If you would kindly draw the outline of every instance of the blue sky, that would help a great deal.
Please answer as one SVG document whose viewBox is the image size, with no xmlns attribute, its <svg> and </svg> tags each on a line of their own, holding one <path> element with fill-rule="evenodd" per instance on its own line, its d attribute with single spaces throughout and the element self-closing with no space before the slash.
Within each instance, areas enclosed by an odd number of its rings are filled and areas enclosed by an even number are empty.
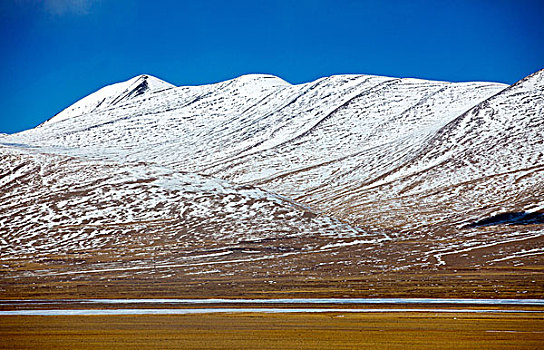
<svg viewBox="0 0 544 350">
<path fill-rule="evenodd" d="M 146 73 L 178 85 L 192 85 L 221 81 L 247 73 L 268 73 L 277 75 L 292 83 L 311 81 L 322 76 L 344 73 L 357 73 L 456 81 L 495 81 L 512 83 L 544 67 L 544 0 L 453 0 L 361 1 L 350 0 L 204 1 L 41 0 L 2 0 L 0 4 L 0 103 L 0 132 L 10 133 L 34 127 L 79 99 L 106 85 Z"/>
</svg>

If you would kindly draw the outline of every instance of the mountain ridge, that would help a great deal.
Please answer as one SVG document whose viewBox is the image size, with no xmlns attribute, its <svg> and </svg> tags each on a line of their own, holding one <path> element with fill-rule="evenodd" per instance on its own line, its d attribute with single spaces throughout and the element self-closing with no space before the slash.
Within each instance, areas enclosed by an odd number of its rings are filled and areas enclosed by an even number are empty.
<svg viewBox="0 0 544 350">
<path fill-rule="evenodd" d="M 89 97 L 101 92 L 101 98 L 94 96 L 96 100 L 104 100 L 103 96 L 106 91 L 111 91 L 118 92 L 113 88 L 129 85 L 136 81 L 143 81 L 145 84 L 148 79 L 154 82 L 154 87 L 148 90 L 160 91 L 162 89 L 183 87 L 212 86 L 240 81 L 271 80 L 276 80 L 278 85 L 294 85 L 281 78 L 272 74 L 260 73 L 248 73 L 235 78 L 215 83 L 197 85 L 183 86 L 176 86 L 163 80 L 157 78 L 149 74 L 141 74 L 127 80 L 105 86 L 88 95 L 55 115 L 41 124 L 50 122 L 52 120 L 59 121 L 70 117 L 68 116 L 62 116 L 63 112 L 77 108 L 81 108 L 80 103 Z M 356 76 L 361 77 L 377 77 L 393 79 L 398 79 L 418 81 L 431 81 L 439 83 L 462 84 L 465 82 L 451 82 L 407 77 L 403 78 L 398 78 L 364 74 L 339 74 L 335 75 L 322 77 L 310 82 L 295 84 L 296 85 L 303 85 L 318 82 L 327 78 Z M 467 82 L 470 83 L 491 83 L 489 82 Z M 116 102 L 114 97 L 110 97 Z M 495 84 L 503 84 L 501 83 L 492 83 Z M 116 97 L 121 97 L 121 94 Z"/>
<path fill-rule="evenodd" d="M 3 260 L 11 278 L 41 278 L 56 284 L 60 276 L 112 269 L 109 278 L 138 289 L 143 287 L 123 270 L 145 266 L 144 277 L 164 286 L 171 275 L 177 286 L 211 283 L 233 280 L 258 290 L 271 273 L 282 286 L 268 288 L 293 289 L 292 283 L 327 283 L 338 286 L 338 280 L 366 280 L 412 272 L 402 290 L 410 296 L 411 279 L 437 278 L 448 285 L 441 293 L 451 293 L 459 285 L 450 279 L 458 269 L 472 276 L 461 280 L 462 295 L 471 297 L 473 280 L 486 286 L 499 277 L 506 293 L 515 293 L 521 282 L 536 280 L 530 294 L 539 297 L 544 289 L 544 277 L 539 273 L 544 252 L 544 229 L 537 219 L 523 225 L 502 223 L 493 217 L 521 217 L 544 210 L 544 74 L 542 69 L 510 86 L 497 83 L 475 82 L 452 83 L 368 75 L 336 75 L 294 85 L 272 75 L 252 74 L 213 84 L 176 87 L 143 74 L 78 102 L 38 128 L 0 137 L 1 175 L 0 205 Z M 62 183 L 60 193 L 71 215 L 66 215 L 51 192 L 55 183 Z M 356 290 L 340 289 L 348 295 L 374 295 L 361 284 Z M 481 275 L 482 267 L 503 273 L 504 277 Z M 39 268 L 22 268 L 31 265 L 32 254 L 40 257 Z M 72 261 L 81 254 L 87 261 L 74 268 Z M 210 183 L 220 184 L 228 193 L 206 187 Z M 435 295 L 428 291 L 417 291 L 415 295 Z M 54 250 L 54 241 L 67 249 Z M 489 297 L 490 289 L 476 291 Z"/>
<path fill-rule="evenodd" d="M 104 103 L 114 105 L 127 98 L 134 98 L 148 91 L 152 92 L 155 91 L 174 87 L 173 85 L 147 74 L 142 74 L 125 81 L 108 85 L 92 93 L 73 104 L 39 125 L 40 126 L 50 123 L 58 122 L 73 117 L 90 112 L 97 109 Z M 82 108 L 86 109 L 91 108 L 91 111 L 79 112 L 81 114 L 75 114 L 77 110 Z"/>
</svg>

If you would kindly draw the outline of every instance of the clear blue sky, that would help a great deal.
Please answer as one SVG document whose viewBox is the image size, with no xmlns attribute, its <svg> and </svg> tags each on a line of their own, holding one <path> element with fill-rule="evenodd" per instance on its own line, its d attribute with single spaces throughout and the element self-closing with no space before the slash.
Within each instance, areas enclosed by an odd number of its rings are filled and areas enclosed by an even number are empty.
<svg viewBox="0 0 544 350">
<path fill-rule="evenodd" d="M 322 76 L 343 73 L 358 73 L 455 81 L 479 80 L 512 83 L 544 67 L 544 0 L 447 0 L 365 1 L 347 0 L 235 1 L 175 0 L 171 1 L 71 0 L 1 0 L 0 5 L 0 103 L 0 132 L 10 133 L 34 127 L 79 99 L 105 85 L 145 73 L 153 75 L 177 85 L 191 85 L 221 81 L 247 73 L 272 73 L 292 83 L 311 81 Z"/>
</svg>

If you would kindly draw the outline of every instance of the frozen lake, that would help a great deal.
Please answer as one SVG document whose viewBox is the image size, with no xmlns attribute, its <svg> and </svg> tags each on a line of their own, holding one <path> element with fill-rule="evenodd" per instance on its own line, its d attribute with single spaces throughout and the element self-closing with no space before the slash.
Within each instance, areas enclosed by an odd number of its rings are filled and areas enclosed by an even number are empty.
<svg viewBox="0 0 544 350">
<path fill-rule="evenodd" d="M 299 299 L 66 299 L 52 300 L 44 299 L 22 300 L 0 300 L 0 306 L 10 307 L 15 309 L 0 311 L 0 316 L 17 315 L 34 315 L 45 316 L 68 315 L 171 315 L 217 313 L 319 313 L 329 312 L 340 313 L 417 312 L 462 313 L 524 313 L 531 312 L 544 313 L 540 310 L 504 309 L 493 308 L 479 309 L 466 308 L 470 306 L 517 306 L 521 307 L 534 306 L 544 306 L 544 299 L 457 299 L 435 298 L 325 298 L 315 298 L 309 299 L 301 298 Z M 423 307 L 413 308 L 339 308 L 338 305 L 420 305 Z M 198 306 L 198 308 L 171 308 L 175 306 Z M 129 305 L 133 307 L 117 308 L 113 305 Z M 298 307 L 276 307 L 279 305 L 298 305 Z M 464 306 L 464 308 L 445 308 L 446 305 L 451 306 Z M 232 305 L 251 305 L 251 307 L 232 307 Z M 145 304 L 148 308 L 139 308 L 134 306 Z M 163 306 L 149 309 L 150 305 Z M 84 310 L 76 307 L 86 305 Z M 435 308 L 431 305 L 443 305 Z M 308 305 L 319 305 L 319 307 L 313 307 Z"/>
<path fill-rule="evenodd" d="M 424 312 L 447 313 L 544 313 L 544 311 L 491 309 L 438 309 L 428 308 L 406 309 L 391 309 L 387 308 L 369 309 L 320 308 L 207 308 L 185 309 L 144 309 L 89 309 L 37 310 L 22 310 L 0 311 L 0 316 L 16 315 L 23 316 L 59 316 L 82 315 L 178 315 L 195 314 L 218 313 L 373 313 Z"/>
<path fill-rule="evenodd" d="M 27 303 L 36 304 L 64 304 L 68 303 L 73 304 L 185 304 L 189 305 L 196 304 L 202 305 L 211 304 L 335 304 L 339 305 L 352 304 L 362 304 L 360 305 L 375 304 L 395 305 L 402 304 L 442 304 L 465 305 L 507 305 L 544 306 L 544 299 L 466 299 L 432 298 L 309 298 L 275 299 L 224 299 L 220 298 L 212 299 L 149 299 L 42 299 L 8 300 L 0 300 L 0 305 L 14 305 Z"/>
</svg>

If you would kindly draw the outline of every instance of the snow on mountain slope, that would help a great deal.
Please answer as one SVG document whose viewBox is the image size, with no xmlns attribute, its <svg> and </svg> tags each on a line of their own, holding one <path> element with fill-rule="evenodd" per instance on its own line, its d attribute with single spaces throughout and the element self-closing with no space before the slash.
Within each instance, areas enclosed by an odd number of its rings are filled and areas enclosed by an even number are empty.
<svg viewBox="0 0 544 350">
<path fill-rule="evenodd" d="M 525 256 L 540 257 L 544 252 L 544 128 L 544 71 L 540 71 L 487 99 L 438 130 L 429 138 L 386 173 L 369 181 L 326 184 L 306 193 L 301 200 L 354 224 L 376 229 L 394 229 L 407 236 L 419 239 L 449 242 L 447 247 L 428 249 L 429 253 L 434 251 L 437 265 L 451 261 L 467 263 L 475 260 L 474 254 L 482 254 L 487 266 Z M 538 218 L 521 225 L 511 220 L 498 220 L 502 217 L 522 217 L 527 216 Z M 501 225 L 481 226 L 477 222 L 494 222 Z"/>
<path fill-rule="evenodd" d="M 451 211 L 452 214 L 481 210 L 490 215 L 495 212 L 522 211 L 543 207 L 544 171 L 544 71 L 540 71 L 524 79 L 492 97 L 482 102 L 439 130 L 415 153 L 406 162 L 400 163 L 388 173 L 362 186 L 345 187 L 339 192 L 346 192 L 359 199 L 350 202 L 344 201 L 346 208 L 360 206 L 364 203 L 381 203 L 390 202 L 397 198 L 399 206 L 404 199 L 412 197 L 418 200 L 433 193 L 434 202 L 465 201 L 463 206 Z M 322 201 L 337 196 L 339 188 L 328 189 L 329 195 L 314 193 L 316 199 Z M 360 210 L 347 209 L 354 215 Z M 436 213 L 444 220 L 448 215 Z M 419 222 L 425 222 L 422 217 L 418 217 Z M 344 204 L 334 202 L 338 207 Z"/>
<path fill-rule="evenodd" d="M 413 79 L 398 79 L 382 82 L 365 89 L 358 88 L 355 96 L 331 108 L 322 119 L 317 118 L 316 124 L 277 146 L 251 153 L 237 159 L 217 165 L 206 172 L 218 176 L 222 176 L 236 182 L 252 183 L 291 196 L 301 196 L 315 188 L 325 184 L 352 181 L 360 182 L 382 173 L 395 166 L 401 160 L 411 156 L 413 150 L 430 134 L 482 99 L 502 89 L 502 85 L 476 83 L 454 84 L 421 81 Z"/>
<path fill-rule="evenodd" d="M 123 104 L 130 100 L 142 95 L 164 90 L 174 87 L 173 85 L 151 76 L 147 75 L 139 75 L 127 81 L 107 86 L 83 98 L 45 122 L 47 124 L 58 122 L 66 119 L 89 114 L 98 110 L 104 110 L 119 105 Z"/>
<path fill-rule="evenodd" d="M 346 164 L 339 164 L 345 156 L 354 156 L 351 167 L 366 162 L 363 153 L 371 153 L 376 147 L 405 149 L 407 144 L 417 143 L 426 135 L 444 125 L 461 113 L 504 88 L 503 84 L 483 83 L 448 83 L 359 75 L 331 76 L 307 84 L 291 85 L 276 77 L 264 75 L 247 75 L 226 82 L 202 86 L 173 88 L 130 101 L 115 108 L 103 109 L 75 118 L 65 119 L 63 123 L 45 124 L 38 128 L 11 136 L 11 142 L 50 147 L 51 151 L 100 157 L 106 156 L 121 160 L 153 162 L 180 170 L 207 173 L 237 182 L 257 183 L 304 168 L 313 168 L 323 163 L 337 162 L 337 169 L 345 169 Z M 268 188 L 290 196 L 307 190 L 290 184 L 288 179 L 279 185 L 267 184 Z M 319 166 L 325 173 L 307 186 L 314 186 L 324 181 L 334 169 Z"/>
<path fill-rule="evenodd" d="M 449 156 L 446 163 L 452 169 L 462 167 L 465 171 L 469 170 L 471 175 L 465 175 L 465 179 L 470 179 L 476 172 L 483 176 L 490 175 L 506 171 L 519 171 L 526 168 L 544 164 L 544 69 L 522 80 L 496 95 L 486 100 L 441 129 L 428 143 L 425 149 L 420 152 L 425 155 L 419 161 L 428 163 L 445 162 L 445 155 Z M 459 177 L 459 170 L 455 169 Z M 467 162 L 472 165 L 467 167 Z"/>
<path fill-rule="evenodd" d="M 0 262 L 43 263 L 45 268 L 55 272 L 89 270 L 100 268 L 132 268 L 148 264 L 187 263 L 206 265 L 211 259 L 218 265 L 222 260 L 243 259 L 256 260 L 281 258 L 285 254 L 309 254 L 341 239 L 356 237 L 365 238 L 371 243 L 380 241 L 362 231 L 325 216 L 318 216 L 307 208 L 280 197 L 249 186 L 233 186 L 224 181 L 189 173 L 173 172 L 166 168 L 139 163 L 133 164 L 86 160 L 40 153 L 32 150 L 0 146 Z M 93 261 L 82 266 L 71 266 L 69 262 L 74 258 Z M 3 272 L 18 276 L 17 270 L 9 269 Z M 53 255 L 57 263 L 50 263 Z"/>
</svg>

